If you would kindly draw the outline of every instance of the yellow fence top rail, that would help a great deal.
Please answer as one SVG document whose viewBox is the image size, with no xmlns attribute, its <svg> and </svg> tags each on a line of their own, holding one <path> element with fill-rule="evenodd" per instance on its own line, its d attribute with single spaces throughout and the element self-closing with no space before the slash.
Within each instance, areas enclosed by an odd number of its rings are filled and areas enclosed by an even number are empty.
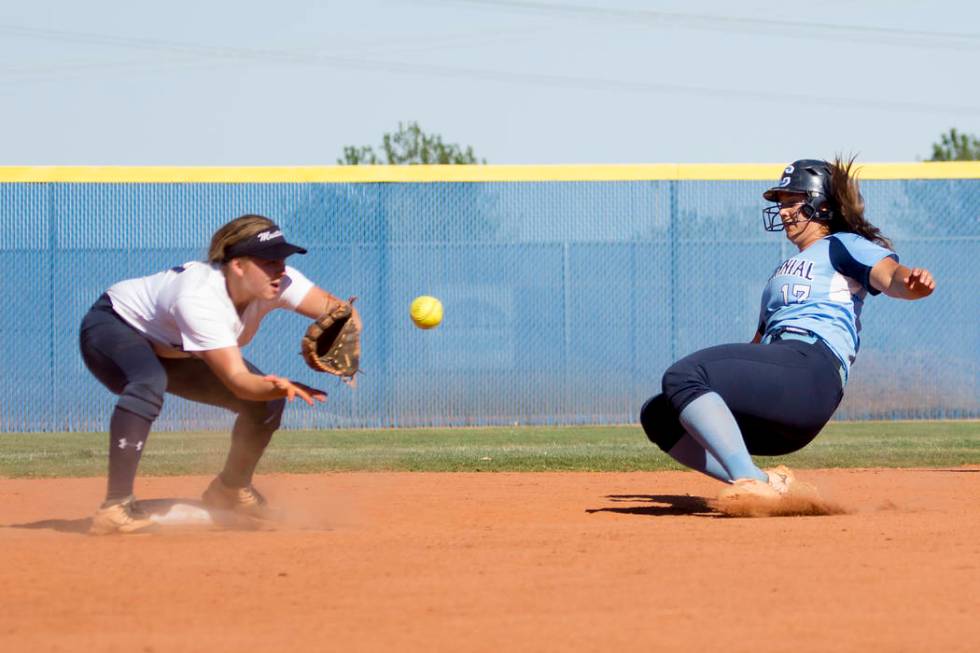
<svg viewBox="0 0 980 653">
<path fill-rule="evenodd" d="M 407 182 L 424 183 L 458 182 L 629 181 L 662 180 L 735 180 L 768 181 L 778 179 L 785 164 L 611 164 L 607 165 L 430 165 L 387 166 L 383 165 L 348 166 L 231 167 L 113 166 L 0 166 L 0 183 L 354 183 Z M 971 162 L 859 163 L 860 179 L 980 179 L 980 161 Z"/>
</svg>

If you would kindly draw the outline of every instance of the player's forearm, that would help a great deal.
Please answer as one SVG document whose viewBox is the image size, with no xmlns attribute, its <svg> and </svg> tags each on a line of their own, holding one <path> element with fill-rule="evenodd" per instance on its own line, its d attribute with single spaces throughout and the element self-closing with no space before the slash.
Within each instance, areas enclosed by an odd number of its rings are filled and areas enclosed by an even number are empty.
<svg viewBox="0 0 980 653">
<path fill-rule="evenodd" d="M 319 287 L 313 286 L 296 309 L 297 312 L 314 320 L 334 308 L 339 304 L 344 303 L 344 301 Z"/>
<path fill-rule="evenodd" d="M 251 401 L 268 401 L 285 397 L 287 393 L 270 381 L 250 372 L 240 372 L 225 379 L 225 383 L 235 396 L 241 399 Z"/>
<path fill-rule="evenodd" d="M 911 295 L 902 282 L 897 276 L 892 281 L 892 282 L 884 292 L 885 295 L 894 298 L 906 299 L 910 300 L 918 297 Z"/>
<path fill-rule="evenodd" d="M 935 282 L 929 271 L 923 268 L 909 268 L 903 265 L 897 265 L 887 286 L 883 291 L 887 296 L 909 300 L 921 299 L 931 294 L 935 287 Z"/>
</svg>

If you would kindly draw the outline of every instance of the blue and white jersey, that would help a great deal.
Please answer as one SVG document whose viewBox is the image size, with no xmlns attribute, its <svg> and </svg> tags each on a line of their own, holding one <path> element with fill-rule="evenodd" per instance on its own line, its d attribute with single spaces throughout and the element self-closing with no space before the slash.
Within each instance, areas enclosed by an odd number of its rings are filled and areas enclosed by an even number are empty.
<svg viewBox="0 0 980 653">
<path fill-rule="evenodd" d="M 808 330 L 820 337 L 834 352 L 842 362 L 846 375 L 859 349 L 860 316 L 866 294 L 880 294 L 870 284 L 870 271 L 875 264 L 888 256 L 898 261 L 895 253 L 856 234 L 841 232 L 823 238 L 779 265 L 771 276 L 763 292 L 759 328 L 764 335 L 763 342 L 769 342 L 773 333 L 785 328 Z"/>
</svg>

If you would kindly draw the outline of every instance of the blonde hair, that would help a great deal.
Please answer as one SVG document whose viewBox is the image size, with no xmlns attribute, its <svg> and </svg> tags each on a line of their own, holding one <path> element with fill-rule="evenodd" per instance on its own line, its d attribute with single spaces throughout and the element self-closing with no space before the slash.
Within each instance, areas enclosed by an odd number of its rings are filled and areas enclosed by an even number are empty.
<svg viewBox="0 0 980 653">
<path fill-rule="evenodd" d="M 860 190 L 854 163 L 856 156 L 845 159 L 839 154 L 829 166 L 830 173 L 831 201 L 836 209 L 829 225 L 831 233 L 842 232 L 855 233 L 871 241 L 879 244 L 889 249 L 893 248 L 889 239 L 884 236 L 878 228 L 864 218 L 865 203 Z"/>
<path fill-rule="evenodd" d="M 208 261 L 212 263 L 225 263 L 226 253 L 228 248 L 274 226 L 274 222 L 266 217 L 254 214 L 247 214 L 239 217 L 227 223 L 221 227 L 213 234 L 208 252 Z"/>
</svg>

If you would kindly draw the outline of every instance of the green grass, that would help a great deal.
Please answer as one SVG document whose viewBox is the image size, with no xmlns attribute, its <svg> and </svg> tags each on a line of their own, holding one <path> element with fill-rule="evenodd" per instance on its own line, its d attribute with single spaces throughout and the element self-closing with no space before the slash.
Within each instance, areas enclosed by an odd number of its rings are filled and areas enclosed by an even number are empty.
<svg viewBox="0 0 980 653">
<path fill-rule="evenodd" d="M 681 468 L 647 440 L 638 426 L 590 426 L 586 427 L 519 427 L 511 428 L 284 431 L 277 433 L 260 467 L 260 472 L 387 471 L 622 471 L 677 469 Z M 809 447 L 778 460 L 798 468 L 853 467 L 929 467 L 980 464 L 980 421 L 916 422 L 859 422 L 830 424 Z M 0 477 L 56 477 L 101 476 L 105 474 L 107 437 L 105 433 L 37 433 L 29 434 L 0 434 Z M 228 444 L 228 433 L 152 433 L 140 467 L 143 475 L 210 474 L 221 467 Z M 760 464 L 768 465 L 772 459 L 759 458 Z"/>
</svg>

